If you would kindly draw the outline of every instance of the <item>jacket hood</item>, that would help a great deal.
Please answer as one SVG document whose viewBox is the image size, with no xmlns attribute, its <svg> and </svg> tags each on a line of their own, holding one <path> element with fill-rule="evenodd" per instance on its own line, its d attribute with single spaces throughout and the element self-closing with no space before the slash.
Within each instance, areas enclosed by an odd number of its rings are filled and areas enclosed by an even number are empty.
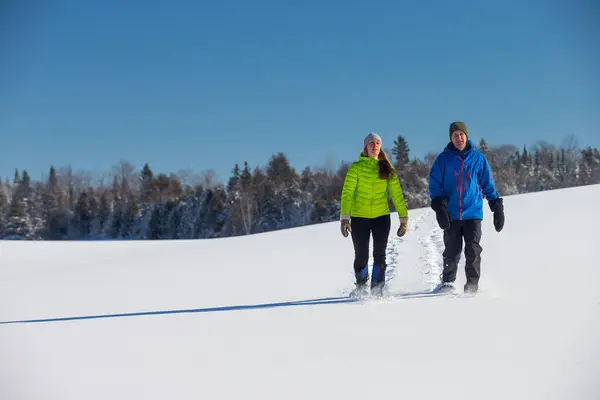
<svg viewBox="0 0 600 400">
<path fill-rule="evenodd" d="M 449 152 L 456 153 L 462 155 L 466 155 L 473 150 L 476 150 L 475 146 L 469 138 L 466 143 L 465 149 L 463 151 L 459 151 L 450 140 L 449 144 L 444 148 L 444 152 Z"/>
<path fill-rule="evenodd" d="M 362 151 L 359 155 L 358 160 L 361 161 L 372 161 L 377 162 L 380 160 L 367 156 L 363 155 Z"/>
</svg>

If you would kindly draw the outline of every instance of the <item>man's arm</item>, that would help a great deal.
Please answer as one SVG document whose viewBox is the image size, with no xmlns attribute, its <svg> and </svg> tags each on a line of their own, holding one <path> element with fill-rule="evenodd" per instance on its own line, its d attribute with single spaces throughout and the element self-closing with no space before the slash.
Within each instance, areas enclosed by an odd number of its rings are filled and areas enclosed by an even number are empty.
<svg viewBox="0 0 600 400">
<path fill-rule="evenodd" d="M 479 171 L 478 176 L 479 184 L 486 199 L 489 201 L 496 199 L 500 196 L 499 195 L 496 190 L 494 181 L 493 176 L 490 165 L 486 157 L 482 153 L 482 166 Z"/>
<path fill-rule="evenodd" d="M 480 169 L 478 179 L 484 195 L 488 201 L 488 204 L 494 216 L 493 221 L 495 229 L 498 232 L 502 231 L 505 221 L 503 200 L 496 191 L 491 169 L 486 157 L 482 154 L 483 163 L 483 167 Z"/>
<path fill-rule="evenodd" d="M 431 169 L 429 176 L 429 189 L 430 199 L 432 200 L 438 197 L 444 197 L 443 178 L 444 173 L 442 167 L 442 157 L 443 156 L 439 155 L 434 162 Z"/>
</svg>

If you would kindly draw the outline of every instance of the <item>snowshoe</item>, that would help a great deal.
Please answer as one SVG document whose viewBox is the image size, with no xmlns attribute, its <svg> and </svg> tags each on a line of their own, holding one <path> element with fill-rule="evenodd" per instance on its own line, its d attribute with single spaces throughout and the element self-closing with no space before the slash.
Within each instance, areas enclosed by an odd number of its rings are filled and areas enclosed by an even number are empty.
<svg viewBox="0 0 600 400">
<path fill-rule="evenodd" d="M 456 293 L 456 290 L 454 286 L 451 282 L 444 282 L 440 284 L 435 290 L 436 293 Z"/>
<path fill-rule="evenodd" d="M 373 285 L 371 288 L 371 294 L 373 297 L 377 297 L 379 298 L 383 297 L 383 294 L 384 286 L 381 282 L 381 284 Z"/>
<path fill-rule="evenodd" d="M 349 297 L 352 298 L 364 298 L 368 296 L 369 295 L 369 291 L 366 283 L 357 283 L 355 289 L 350 292 Z"/>
<path fill-rule="evenodd" d="M 378 297 L 383 297 L 383 291 L 385 283 L 386 268 L 378 265 L 374 265 L 373 268 L 371 282 L 371 295 Z"/>
</svg>

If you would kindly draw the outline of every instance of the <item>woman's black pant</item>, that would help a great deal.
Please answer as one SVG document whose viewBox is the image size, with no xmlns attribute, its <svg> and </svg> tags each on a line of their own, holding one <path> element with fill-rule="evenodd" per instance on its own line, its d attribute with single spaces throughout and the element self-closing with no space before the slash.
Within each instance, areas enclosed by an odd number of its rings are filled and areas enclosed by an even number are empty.
<svg viewBox="0 0 600 400">
<path fill-rule="evenodd" d="M 355 251 L 354 268 L 357 284 L 364 284 L 368 278 L 368 268 L 370 237 L 373 236 L 373 272 L 371 282 L 372 286 L 379 284 L 384 283 L 385 279 L 386 259 L 386 252 L 388 239 L 391 226 L 391 219 L 389 214 L 374 218 L 369 218 L 351 217 L 351 234 Z"/>
</svg>

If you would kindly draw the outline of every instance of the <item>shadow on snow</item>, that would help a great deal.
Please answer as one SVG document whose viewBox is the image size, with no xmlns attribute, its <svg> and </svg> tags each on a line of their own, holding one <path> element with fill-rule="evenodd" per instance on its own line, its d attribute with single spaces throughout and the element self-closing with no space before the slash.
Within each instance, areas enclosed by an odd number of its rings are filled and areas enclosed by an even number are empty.
<svg viewBox="0 0 600 400">
<path fill-rule="evenodd" d="M 345 296 L 339 297 L 329 297 L 304 300 L 270 303 L 226 306 L 191 309 L 165 310 L 125 313 L 62 317 L 39 319 L 4 321 L 0 321 L 0 325 L 32 323 L 53 322 L 110 318 L 116 318 L 142 316 L 192 313 L 201 313 L 231 311 L 248 310 L 280 307 L 301 306 L 332 304 L 359 302 L 371 299 L 370 297 L 363 299 Z M 413 298 L 425 297 L 439 295 L 436 291 L 423 291 L 421 292 L 387 294 L 382 300 L 390 299 Z"/>
</svg>

